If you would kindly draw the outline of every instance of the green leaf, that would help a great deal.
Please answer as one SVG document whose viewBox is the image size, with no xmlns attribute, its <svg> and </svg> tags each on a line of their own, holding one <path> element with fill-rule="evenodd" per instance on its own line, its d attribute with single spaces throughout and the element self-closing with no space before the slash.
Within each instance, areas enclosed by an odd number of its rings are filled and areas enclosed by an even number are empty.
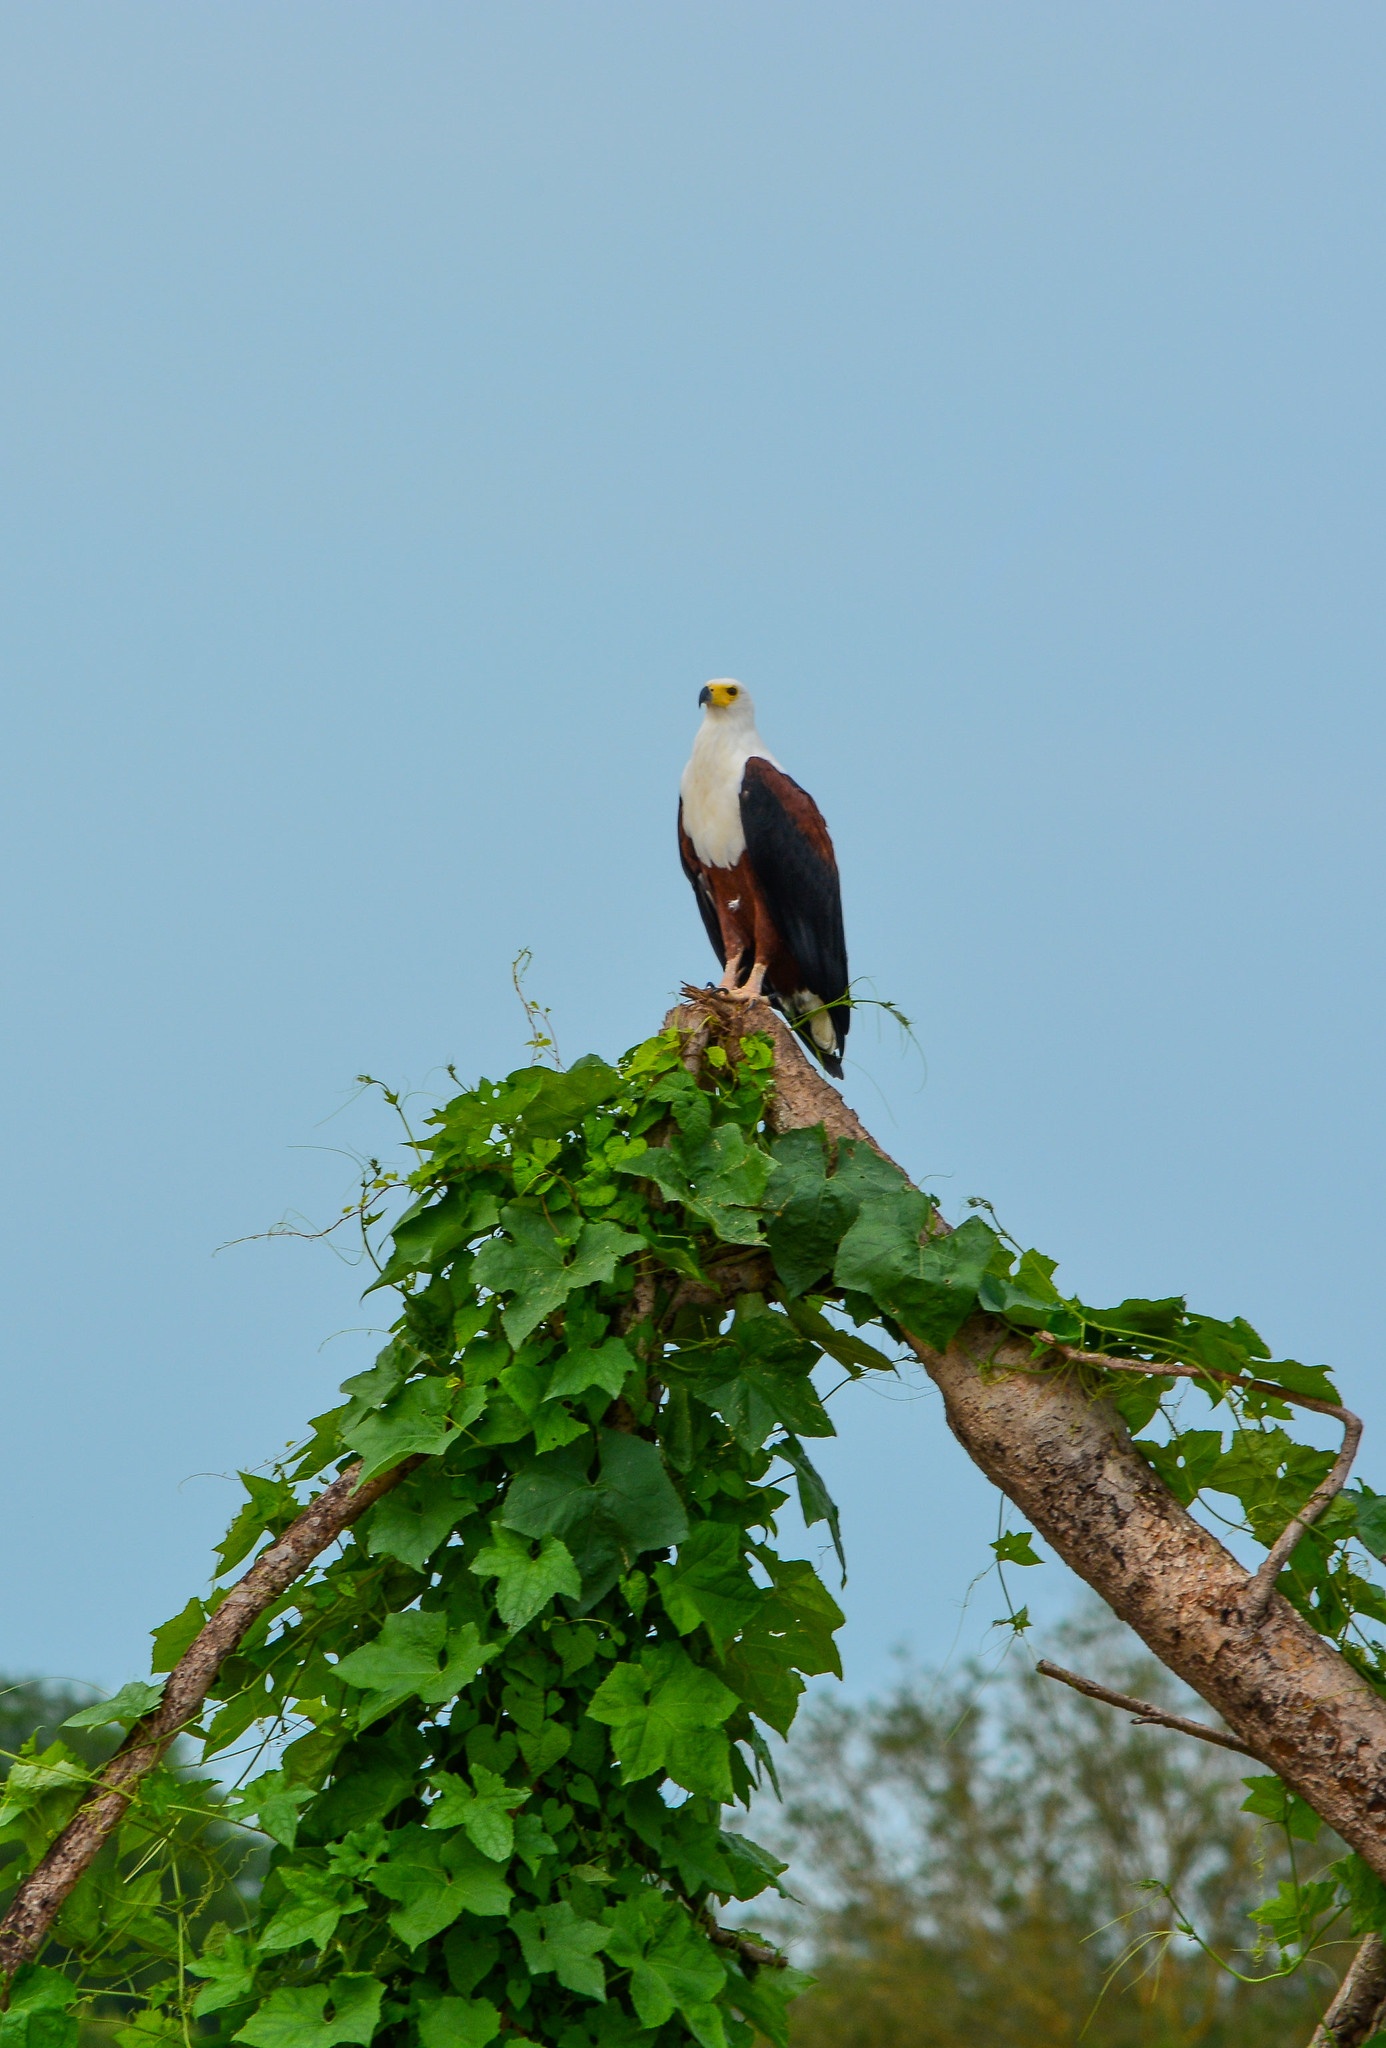
<svg viewBox="0 0 1386 2048">
<path fill-rule="evenodd" d="M 758 1612 L 764 1596 L 751 1577 L 742 1552 L 743 1534 L 739 1525 L 705 1520 L 697 1524 L 679 1547 L 675 1564 L 658 1563 L 654 1575 L 665 1610 L 681 1635 L 687 1635 L 702 1622 L 718 1650 Z"/>
<path fill-rule="evenodd" d="M 470 1621 L 450 1632 L 445 1614 L 438 1611 L 391 1613 L 376 1639 L 341 1658 L 335 1673 L 349 1685 L 366 1693 L 357 1721 L 362 1729 L 413 1696 L 430 1705 L 439 1705 L 456 1696 L 499 1651 L 499 1644 L 483 1645 L 476 1625 Z"/>
<path fill-rule="evenodd" d="M 614 1399 L 620 1394 L 628 1376 L 639 1368 L 625 1343 L 618 1338 L 610 1338 L 598 1348 L 585 1347 L 568 1352 L 558 1360 L 544 1399 L 551 1401 L 562 1396 L 578 1396 L 594 1385 Z"/>
<path fill-rule="evenodd" d="M 564 1072 L 530 1069 L 525 1077 L 538 1074 L 538 1084 L 513 1125 L 517 1135 L 526 1145 L 538 1138 L 560 1138 L 579 1126 L 586 1116 L 619 1093 L 622 1083 L 618 1072 L 595 1055 L 585 1055 Z"/>
<path fill-rule="evenodd" d="M 288 1895 L 257 1939 L 264 1954 L 278 1953 L 309 1943 L 318 1951 L 325 1949 L 343 1915 L 361 1912 L 366 1903 L 348 1882 L 319 1867 L 287 1865 L 277 1873 Z"/>
<path fill-rule="evenodd" d="M 302 1507 L 291 1485 L 284 1479 L 267 1479 L 243 1471 L 239 1476 L 250 1497 L 236 1515 L 216 1552 L 219 1560 L 217 1576 L 221 1576 L 246 1557 L 264 1533 L 272 1528 L 285 1526 L 296 1517 Z"/>
<path fill-rule="evenodd" d="M 6 2007 L 7 2012 L 26 2014 L 41 2011 L 66 2011 L 80 1996 L 79 1987 L 59 1971 L 33 1963 L 22 1964 L 7 1988 Z"/>
<path fill-rule="evenodd" d="M 640 1158 L 620 1166 L 618 1170 L 655 1182 L 667 1196 L 707 1223 L 723 1242 L 753 1244 L 761 1242 L 760 1207 L 773 1164 L 768 1155 L 750 1143 L 735 1124 L 718 1124 L 699 1136 L 678 1132 L 666 1147 L 652 1147 Z"/>
<path fill-rule="evenodd" d="M 1162 1444 L 1143 1439 L 1138 1440 L 1137 1446 L 1178 1500 L 1185 1505 L 1190 1504 L 1215 1473 L 1223 1458 L 1222 1436 L 1219 1430 L 1190 1430 L 1181 1432 L 1167 1443 Z"/>
<path fill-rule="evenodd" d="M 1148 1424 L 1175 1383 L 1172 1377 L 1153 1374 L 1138 1376 L 1125 1376 L 1107 1389 L 1107 1397 L 1134 1436 Z"/>
<path fill-rule="evenodd" d="M 804 1688 L 799 1675 L 841 1674 L 841 1663 L 834 1636 L 845 1620 L 841 1610 L 807 1560 L 767 1559 L 775 1584 L 755 1617 L 727 1652 L 722 1665 L 729 1683 L 748 1706 L 781 1735 L 787 1734 Z"/>
<path fill-rule="evenodd" d="M 1376 1558 L 1386 1558 L 1386 1495 L 1376 1493 L 1364 1482 L 1359 1482 L 1357 1487 L 1344 1496 L 1354 1506 L 1356 1533 L 1366 1549 Z"/>
<path fill-rule="evenodd" d="M 724 1800 L 732 1797 L 727 1739 L 720 1726 L 737 1705 L 736 1696 L 708 1670 L 695 1664 L 680 1645 L 667 1644 L 642 1650 L 638 1664 L 618 1664 L 598 1688 L 588 1707 L 588 1715 L 611 1728 L 613 1750 L 622 1768 L 622 1782 L 629 1784 L 664 1768 L 686 1790 Z"/>
<path fill-rule="evenodd" d="M 783 1441 L 773 1446 L 791 1465 L 795 1473 L 801 1512 L 806 1526 L 810 1528 L 822 1520 L 827 1523 L 841 1573 L 841 1584 L 845 1586 L 847 1577 L 844 1548 L 841 1535 L 839 1510 L 830 1495 L 823 1480 L 794 1434 L 787 1431 Z"/>
<path fill-rule="evenodd" d="M 1044 1561 L 1033 1552 L 1032 1533 L 1027 1531 L 1007 1532 L 990 1544 L 999 1563 L 1010 1563 L 1020 1566 L 1038 1566 Z"/>
<path fill-rule="evenodd" d="M 1240 1430 L 1214 1466 L 1206 1483 L 1219 1492 L 1229 1493 L 1241 1503 L 1257 1540 L 1270 1544 L 1329 1472 L 1335 1455 L 1295 1441 L 1280 1427 Z M 1175 1440 L 1182 1444 L 1192 1431 Z"/>
<path fill-rule="evenodd" d="M 840 1246 L 834 1272 L 840 1286 L 866 1293 L 917 1338 L 937 1349 L 944 1348 L 975 1307 L 982 1278 L 999 1244 L 996 1234 L 974 1216 L 949 1235 L 925 1236 L 934 1209 L 927 1197 L 909 1189 L 864 1201 L 861 1212 Z"/>
<path fill-rule="evenodd" d="M 1107 1310 L 1084 1309 L 1085 1321 L 1095 1326 L 1107 1337 L 1128 1342 L 1154 1338 L 1169 1341 L 1178 1337 L 1186 1312 L 1186 1304 L 1182 1296 L 1157 1299 L 1132 1297 Z"/>
<path fill-rule="evenodd" d="M 829 1436 L 836 1433 L 809 1376 L 819 1354 L 816 1346 L 802 1338 L 785 1316 L 770 1310 L 756 1297 L 743 1297 L 737 1308 L 728 1342 L 719 1349 L 711 1365 L 690 1384 L 696 1398 L 722 1415 L 746 1452 L 758 1449 L 777 1424 L 799 1434 Z"/>
<path fill-rule="evenodd" d="M 423 2048 L 487 2048 L 500 2032 L 501 2022 L 497 2008 L 487 1999 L 467 1999 L 444 1996 L 421 2008 L 418 2023 L 419 2038 Z"/>
<path fill-rule="evenodd" d="M 607 1939 L 607 1953 L 614 1966 L 630 1970 L 630 1994 L 637 2013 L 645 2027 L 660 2027 L 679 2011 L 702 2048 L 726 2048 L 721 2017 L 713 2001 L 726 1985 L 727 1970 L 708 1940 L 696 1931 L 687 1913 L 676 1903 L 647 1890 L 620 1903 Z"/>
<path fill-rule="evenodd" d="M 0 2048 L 76 2048 L 79 2033 L 77 2017 L 69 2012 L 81 1994 L 78 1987 L 59 1971 L 33 1963 L 21 1964 L 8 1986 L 6 2010 L 0 2016 Z"/>
<path fill-rule="evenodd" d="M 495 1865 L 458 1832 L 441 1836 L 413 1824 L 392 1833 L 390 1858 L 370 1872 L 370 1881 L 397 1905 L 388 1917 L 391 1929 L 412 1949 L 435 1936 L 452 1924 L 464 1910 L 485 1917 L 505 1916 L 514 1895 Z"/>
<path fill-rule="evenodd" d="M 414 1272 L 437 1271 L 477 1229 L 472 1220 L 474 1204 L 469 1191 L 452 1187 L 439 1199 L 413 1208 L 397 1221 L 392 1234 L 393 1250 L 382 1275 L 373 1287 L 389 1285 Z"/>
<path fill-rule="evenodd" d="M 1241 1782 L 1248 1787 L 1248 1796 L 1242 1803 L 1242 1810 L 1285 1828 L 1293 1838 L 1311 1842 L 1316 1840 L 1323 1823 L 1315 1811 L 1273 1775 L 1255 1775 L 1243 1778 Z"/>
<path fill-rule="evenodd" d="M 1350 1854 L 1329 1866 L 1328 1873 L 1336 1878 L 1350 1906 L 1352 1932 L 1359 1937 L 1386 1924 L 1386 1884 L 1356 1855 Z"/>
<path fill-rule="evenodd" d="M 9 2010 L 0 2015 L 0 2048 L 78 2048 L 80 2033 L 77 2016 L 46 2007 L 28 2012 Z"/>
<path fill-rule="evenodd" d="M 536 1874 L 545 1856 L 554 1853 L 557 1845 L 533 1813 L 521 1813 L 515 1821 L 515 1847 L 517 1856 L 524 1862 L 532 1875 Z"/>
<path fill-rule="evenodd" d="M 761 1968 L 749 1977 L 737 1968 L 730 1969 L 727 2001 L 775 2048 L 788 2048 L 789 2034 L 788 2005 L 811 1988 L 815 1981 L 809 1974 L 788 1966 L 781 1968 Z"/>
<path fill-rule="evenodd" d="M 353 1426 L 343 1430 L 343 1440 L 363 1460 L 358 1486 L 411 1456 L 438 1456 L 459 1434 L 458 1424 L 448 1414 L 457 1390 L 453 1382 L 438 1376 L 412 1380 L 380 1410 L 367 1413 Z M 485 1402 L 479 1390 L 468 1398 L 475 1404 L 470 1411 L 469 1420 Z"/>
<path fill-rule="evenodd" d="M 682 1541 L 688 1530 L 687 1515 L 654 1445 L 627 1432 L 598 1430 L 599 1477 L 590 1479 L 591 1442 L 588 1438 L 536 1459 L 513 1479 L 500 1518 L 503 1525 L 530 1537 L 563 1536 L 583 1580 L 579 1611 L 590 1609 L 643 1552 Z"/>
<path fill-rule="evenodd" d="M 839 1244 L 860 1211 L 860 1193 L 845 1179 L 828 1175 L 825 1133 L 819 1128 L 789 1132 L 777 1139 L 772 1148 L 774 1167 L 766 1192 L 766 1238 L 779 1276 L 791 1300 L 831 1273 Z"/>
<path fill-rule="evenodd" d="M 405 1339 L 393 1338 L 377 1355 L 372 1367 L 341 1382 L 340 1391 L 350 1398 L 343 1422 L 347 1426 L 352 1425 L 368 1412 L 382 1407 L 423 1363 L 422 1357 Z"/>
<path fill-rule="evenodd" d="M 834 1359 L 855 1377 L 865 1371 L 897 1372 L 895 1361 L 855 1333 L 844 1330 L 807 1301 L 799 1300 L 786 1303 L 786 1315 L 796 1331 Z"/>
<path fill-rule="evenodd" d="M 151 1632 L 153 1643 L 151 1668 L 155 1673 L 171 1671 L 190 1647 L 208 1619 L 208 1608 L 200 1598 L 193 1596 L 180 1613 Z"/>
<path fill-rule="evenodd" d="M 130 1681 L 111 1699 L 83 1709 L 69 1716 L 61 1725 L 68 1727 L 99 1727 L 115 1722 L 130 1724 L 140 1719 L 158 1705 L 163 1695 L 163 1686 L 143 1681 Z"/>
<path fill-rule="evenodd" d="M 469 1568 L 476 1576 L 497 1578 L 497 1611 L 504 1626 L 519 1630 L 541 1613 L 560 1592 L 576 1600 L 582 1593 L 582 1581 L 567 1545 L 556 1535 L 544 1535 L 537 1555 L 531 1553 L 530 1542 L 499 1522 L 493 1526 L 493 1543 L 480 1552 Z"/>
<path fill-rule="evenodd" d="M 606 2000 L 605 1970 L 597 1955 L 606 1943 L 607 1928 L 579 1917 L 565 1899 L 535 1911 L 514 1914 L 510 1924 L 519 1939 L 527 1970 L 534 1976 L 553 1973 L 563 1987 L 592 1999 Z"/>
<path fill-rule="evenodd" d="M 435 1551 L 474 1509 L 478 1490 L 471 1480 L 453 1476 L 431 1462 L 385 1495 L 370 1512 L 363 1526 L 367 1551 L 374 1556 L 391 1556 L 421 1572 Z"/>
<path fill-rule="evenodd" d="M 194 2015 L 200 2018 L 245 2001 L 252 1995 L 258 1963 L 258 1954 L 254 1939 L 230 1931 L 223 1925 L 217 1929 L 202 1957 L 186 1966 L 191 1975 L 209 1980 L 197 1994 L 193 2006 Z"/>
<path fill-rule="evenodd" d="M 1282 1948 L 1288 1951 L 1296 1948 L 1304 1955 L 1317 1944 L 1322 1916 L 1332 1912 L 1337 1904 L 1337 1886 L 1329 1880 L 1318 1880 L 1307 1883 L 1281 1879 L 1275 1897 L 1250 1910 L 1249 1917 L 1269 1929 Z"/>
<path fill-rule="evenodd" d="M 1308 1367 L 1291 1360 L 1270 1361 L 1254 1360 L 1253 1367 L 1255 1376 L 1303 1396 L 1337 1404 L 1341 1399 L 1327 1366 Z"/>
<path fill-rule="evenodd" d="M 480 1764 L 472 1765 L 472 1785 L 453 1772 L 434 1772 L 428 1780 L 439 1796 L 429 1808 L 425 1824 L 430 1830 L 441 1831 L 461 1827 L 481 1853 L 496 1862 L 507 1862 L 514 1851 L 514 1810 L 525 1804 L 529 1796 L 527 1788 L 509 1786 L 502 1777 Z"/>
<path fill-rule="evenodd" d="M 843 1140 L 838 1142 L 836 1177 L 862 1203 L 868 1203 L 882 1196 L 894 1195 L 909 1186 L 906 1176 L 896 1164 L 879 1153 L 872 1144 L 863 1140 Z"/>
<path fill-rule="evenodd" d="M 417 1726 L 411 1728 L 396 1721 L 377 1734 L 356 1738 L 335 1760 L 333 1780 L 311 1809 L 309 1834 L 316 1842 L 344 1835 L 381 1820 L 414 1791 L 422 1766 L 424 1739 Z"/>
<path fill-rule="evenodd" d="M 20 1814 L 32 1811 L 52 1793 L 73 1793 L 88 1787 L 92 1774 L 62 1742 L 55 1742 L 39 1753 L 27 1744 L 4 1778 L 0 1803 L 0 1828 Z"/>
<path fill-rule="evenodd" d="M 369 2044 L 378 2025 L 384 1986 L 372 1975 L 341 1975 L 326 1985 L 275 1990 L 232 2038 L 248 2044 L 248 2048 L 336 2048 L 340 2043 Z"/>
<path fill-rule="evenodd" d="M 570 1262 L 564 1261 L 565 1244 L 543 1212 L 513 1203 L 502 1209 L 500 1219 L 508 1237 L 488 1241 L 477 1254 L 473 1277 L 483 1286 L 512 1298 L 501 1319 L 510 1343 L 518 1349 L 549 1313 L 561 1306 L 575 1289 L 611 1279 L 619 1259 L 640 1248 L 641 1240 L 611 1223 L 584 1223 Z"/>
<path fill-rule="evenodd" d="M 263 1832 L 286 1848 L 292 1849 L 295 1845 L 301 1811 L 315 1797 L 311 1786 L 291 1781 L 283 1769 L 276 1769 L 262 1774 L 228 1799 L 228 1809 L 237 1819 L 254 1820 Z"/>
</svg>

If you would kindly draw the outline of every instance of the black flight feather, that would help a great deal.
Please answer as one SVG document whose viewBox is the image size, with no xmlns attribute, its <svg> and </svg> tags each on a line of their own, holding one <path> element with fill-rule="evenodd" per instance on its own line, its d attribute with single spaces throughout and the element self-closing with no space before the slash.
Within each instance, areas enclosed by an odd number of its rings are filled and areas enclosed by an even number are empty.
<svg viewBox="0 0 1386 2048">
<path fill-rule="evenodd" d="M 836 1031 L 838 1051 L 842 1049 L 850 1022 L 850 1007 L 846 1002 L 848 969 L 839 879 L 822 819 L 812 799 L 792 779 L 758 756 L 748 760 L 740 792 L 740 810 L 747 847 L 756 880 L 779 935 L 802 973 L 801 987 L 824 1002 Z M 793 811 L 803 809 L 829 849 L 826 859 Z M 841 1073 L 840 1064 L 813 1046 L 831 1072 Z M 795 995 L 798 990 L 776 990 L 782 998 Z"/>
</svg>

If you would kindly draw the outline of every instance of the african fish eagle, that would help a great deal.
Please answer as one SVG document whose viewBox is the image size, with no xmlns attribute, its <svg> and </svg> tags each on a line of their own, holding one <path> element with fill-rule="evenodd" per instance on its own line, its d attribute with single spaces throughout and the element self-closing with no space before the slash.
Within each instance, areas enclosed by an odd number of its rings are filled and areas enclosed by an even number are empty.
<svg viewBox="0 0 1386 2048">
<path fill-rule="evenodd" d="M 698 696 L 704 717 L 681 781 L 678 834 L 680 855 L 710 940 L 725 969 L 720 987 L 747 995 L 765 993 L 834 1077 L 842 1074 L 841 1057 L 850 1020 L 847 962 L 837 863 L 824 819 L 814 801 L 781 767 L 758 736 L 752 699 L 740 682 L 724 679 L 709 682 Z"/>
</svg>

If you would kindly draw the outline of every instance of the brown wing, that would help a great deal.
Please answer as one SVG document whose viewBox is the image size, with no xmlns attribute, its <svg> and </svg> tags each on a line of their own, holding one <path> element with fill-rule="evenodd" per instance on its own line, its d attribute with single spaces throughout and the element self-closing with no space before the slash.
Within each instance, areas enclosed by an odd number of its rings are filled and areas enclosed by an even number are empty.
<svg viewBox="0 0 1386 2048">
<path fill-rule="evenodd" d="M 678 813 L 678 840 L 681 865 L 693 889 L 703 923 L 720 964 L 725 968 L 726 960 L 720 924 L 712 892 L 702 864 L 684 827 L 682 802 L 680 801 Z"/>
<path fill-rule="evenodd" d="M 748 854 L 759 889 L 779 935 L 801 972 L 800 986 L 828 1006 L 841 1048 L 851 1014 L 846 1001 L 848 970 L 837 863 L 827 828 L 815 802 L 794 780 L 760 756 L 747 761 L 740 793 L 740 807 Z M 778 990 L 786 998 L 797 991 Z"/>
</svg>

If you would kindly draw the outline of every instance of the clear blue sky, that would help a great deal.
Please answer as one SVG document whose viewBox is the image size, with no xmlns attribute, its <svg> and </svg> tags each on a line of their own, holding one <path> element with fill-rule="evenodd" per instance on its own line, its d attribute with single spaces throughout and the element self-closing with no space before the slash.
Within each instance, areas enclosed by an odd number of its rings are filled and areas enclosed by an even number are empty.
<svg viewBox="0 0 1386 2048">
<path fill-rule="evenodd" d="M 0 1666 L 118 1682 L 145 1669 L 146 1630 L 185 1602 L 235 1501 L 224 1475 L 272 1456 L 371 1349 L 357 1275 L 318 1246 L 224 1243 L 294 1213 L 323 1221 L 350 1190 L 349 1148 L 391 1143 L 384 1113 L 351 1099 L 361 1070 L 419 1090 L 524 1059 L 508 963 L 527 944 L 567 1056 L 632 1044 L 712 961 L 673 851 L 674 792 L 707 676 L 739 675 L 757 695 L 766 739 L 827 812 L 843 867 L 853 969 L 915 1017 L 928 1073 L 865 1013 L 854 1029 L 848 1095 L 950 1208 L 979 1192 L 1091 1298 L 1173 1290 L 1255 1320 L 1279 1349 L 1333 1361 L 1369 1424 L 1363 1470 L 1386 1485 L 1382 1328 L 1383 249 L 1386 14 L 1370 4 L 834 4 L 281 0 L 46 0 L 0 13 L 0 491 L 3 495 L 3 1571 Z M 823 1458 L 847 1519 L 850 1683 L 879 1682 L 896 1642 L 941 1656 L 994 1524 L 995 1498 L 949 1438 L 933 1397 L 853 1390 Z M 1068 1597 L 1054 1562 L 1023 1588 L 1048 1613 Z M 984 1588 L 963 1633 L 975 1642 L 1000 1603 Z"/>
</svg>

